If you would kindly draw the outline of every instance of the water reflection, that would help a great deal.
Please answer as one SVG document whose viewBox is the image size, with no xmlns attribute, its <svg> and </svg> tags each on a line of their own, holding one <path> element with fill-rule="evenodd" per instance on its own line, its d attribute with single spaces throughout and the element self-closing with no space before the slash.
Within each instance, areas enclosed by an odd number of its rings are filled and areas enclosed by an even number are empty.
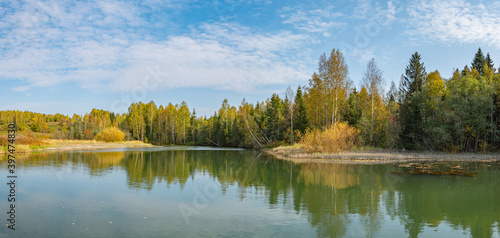
<svg viewBox="0 0 500 238">
<path fill-rule="evenodd" d="M 388 229 L 397 223 L 408 237 L 417 237 L 423 233 L 447 226 L 453 234 L 465 234 L 474 237 L 489 237 L 500 235 L 500 190 L 496 188 L 500 183 L 500 172 L 498 164 L 490 163 L 469 163 L 465 166 L 472 172 L 480 172 L 476 177 L 459 177 L 399 175 L 391 173 L 402 169 L 395 165 L 303 164 L 297 164 L 272 158 L 254 151 L 194 150 L 168 150 L 160 151 L 59 153 L 34 155 L 19 162 L 19 166 L 27 169 L 48 166 L 57 167 L 86 168 L 90 175 L 104 177 L 110 170 L 119 169 L 125 172 L 129 189 L 150 191 L 154 188 L 167 188 L 172 185 L 184 186 L 189 181 L 196 181 L 196 175 L 204 174 L 221 184 L 223 193 L 231 186 L 238 186 L 242 201 L 249 193 L 265 190 L 265 202 L 271 208 L 278 206 L 292 211 L 297 214 L 305 214 L 308 221 L 320 237 L 335 237 L 354 236 L 377 237 L 394 236 L 394 230 Z"/>
</svg>

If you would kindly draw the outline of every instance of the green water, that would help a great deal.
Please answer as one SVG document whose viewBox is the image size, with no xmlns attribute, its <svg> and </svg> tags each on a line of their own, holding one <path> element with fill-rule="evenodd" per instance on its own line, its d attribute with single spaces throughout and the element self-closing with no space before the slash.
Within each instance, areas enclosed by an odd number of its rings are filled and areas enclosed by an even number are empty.
<svg viewBox="0 0 500 238">
<path fill-rule="evenodd" d="M 297 164 L 275 159 L 255 151 L 235 150 L 218 150 L 196 147 L 126 150 L 122 151 L 45 153 L 18 160 L 16 196 L 16 230 L 0 229 L 0 237 L 441 237 L 500 237 L 500 165 L 496 163 L 457 163 L 451 164 L 469 172 L 477 172 L 476 177 L 393 174 L 408 171 L 407 165 Z M 1 220 L 6 223 L 8 207 L 7 164 L 4 160 L 0 164 L 0 175 L 5 183 L 0 189 Z"/>
</svg>

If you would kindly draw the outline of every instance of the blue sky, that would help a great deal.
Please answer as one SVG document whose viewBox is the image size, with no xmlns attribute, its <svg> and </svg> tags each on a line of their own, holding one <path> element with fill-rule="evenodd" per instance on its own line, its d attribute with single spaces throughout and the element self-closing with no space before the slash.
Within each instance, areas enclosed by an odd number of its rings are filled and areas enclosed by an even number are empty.
<svg viewBox="0 0 500 238">
<path fill-rule="evenodd" d="M 307 85 L 309 77 L 316 71 L 319 57 L 323 52 L 329 53 L 335 47 L 344 53 L 353 85 L 359 88 L 368 61 L 373 57 L 383 72 L 386 90 L 392 81 L 398 82 L 412 53 L 419 51 L 428 72 L 438 70 L 445 79 L 451 77 L 454 68 L 462 68 L 470 63 L 478 47 L 490 54 L 497 67 L 500 62 L 500 2 L 488 1 L 371 1 L 367 0 L 343 1 L 210 0 L 206 1 L 174 0 L 145 0 L 141 1 L 109 0 L 95 1 L 25 0 L 0 2 L 0 81 L 1 85 L 0 110 L 26 110 L 44 113 L 83 114 L 97 108 L 123 113 L 131 102 L 154 100 L 157 105 L 186 101 L 190 109 L 195 108 L 198 115 L 212 115 L 226 97 L 231 105 L 239 105 L 244 97 L 249 102 L 263 101 L 275 92 L 283 96 L 287 86 Z"/>
</svg>

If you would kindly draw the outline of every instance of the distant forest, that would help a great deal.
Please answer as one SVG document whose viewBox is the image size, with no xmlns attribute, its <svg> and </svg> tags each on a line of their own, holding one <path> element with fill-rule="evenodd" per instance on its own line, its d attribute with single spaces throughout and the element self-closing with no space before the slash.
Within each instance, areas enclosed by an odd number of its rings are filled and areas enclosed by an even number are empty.
<svg viewBox="0 0 500 238">
<path fill-rule="evenodd" d="M 358 147 L 401 148 L 413 150 L 436 150 L 453 152 L 464 151 L 500 151 L 500 73 L 495 68 L 488 52 L 485 56 L 479 47 L 470 65 L 466 66 L 461 70 L 456 69 L 450 79 L 443 79 L 438 71 L 427 72 L 420 55 L 416 52 L 411 57 L 398 86 L 393 81 L 388 92 L 383 91 L 383 76 L 374 59 L 368 62 L 359 91 L 353 84 L 349 77 L 348 67 L 341 52 L 335 49 L 328 55 L 324 53 L 319 59 L 317 72 L 313 73 L 307 85 L 292 90 L 289 86 L 284 95 L 273 94 L 268 100 L 251 104 L 244 99 L 238 106 L 232 106 L 225 99 L 219 110 L 209 117 L 197 116 L 195 110 L 191 110 L 186 103 L 159 105 L 152 101 L 148 103 L 139 102 L 131 104 L 127 113 L 119 114 L 103 110 L 95 109 L 83 116 L 75 114 L 71 117 L 59 114 L 49 115 L 25 111 L 0 111 L 0 130 L 7 130 L 8 122 L 16 122 L 19 131 L 47 133 L 53 138 L 68 139 L 93 139 L 97 133 L 108 127 L 116 127 L 123 131 L 129 140 L 139 140 L 155 144 L 203 145 L 253 148 L 269 147 L 300 142 L 308 133 L 320 132 L 344 123 L 355 132 L 355 142 Z"/>
</svg>

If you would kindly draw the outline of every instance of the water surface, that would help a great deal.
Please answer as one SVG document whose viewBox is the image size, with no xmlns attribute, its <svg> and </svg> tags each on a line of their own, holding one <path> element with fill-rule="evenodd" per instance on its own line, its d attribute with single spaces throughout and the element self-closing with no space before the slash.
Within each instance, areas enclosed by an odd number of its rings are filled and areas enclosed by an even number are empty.
<svg viewBox="0 0 500 238">
<path fill-rule="evenodd" d="M 355 164 L 298 164 L 275 159 L 255 151 L 239 150 L 220 150 L 204 147 L 176 147 L 77 152 L 41 153 L 18 160 L 16 232 L 1 228 L 0 237 L 255 237 L 500 237 L 500 167 L 498 163 L 442 163 L 434 168 L 453 167 L 470 172 L 477 172 L 477 176 L 444 176 L 396 174 L 392 172 L 405 172 L 416 165 L 402 164 L 369 165 Z M 8 188 L 5 184 L 0 190 L 0 206 L 4 223 L 7 217 L 8 205 L 7 200 Z M 0 161 L 0 176 L 7 181 L 7 163 Z"/>
</svg>

